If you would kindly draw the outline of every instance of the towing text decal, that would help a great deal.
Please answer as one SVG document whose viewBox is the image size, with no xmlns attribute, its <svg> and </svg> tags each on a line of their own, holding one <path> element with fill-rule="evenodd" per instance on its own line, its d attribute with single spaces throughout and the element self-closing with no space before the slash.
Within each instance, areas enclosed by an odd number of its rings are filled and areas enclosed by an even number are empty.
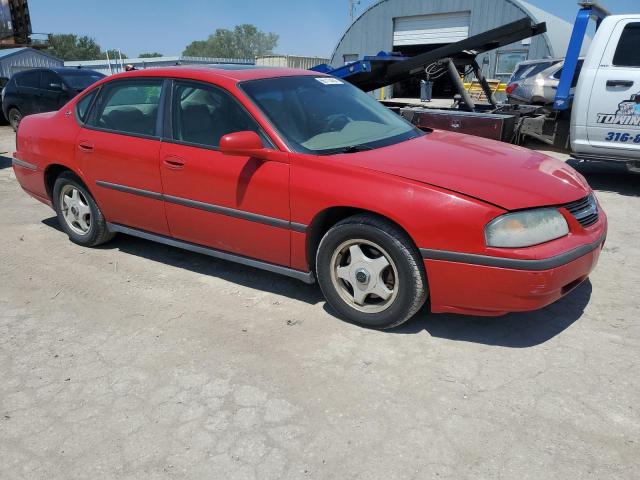
<svg viewBox="0 0 640 480">
<path fill-rule="evenodd" d="M 624 101 L 619 104 L 619 108 L 615 114 L 606 114 L 602 113 L 598 114 L 597 123 L 607 125 L 619 125 L 631 127 L 636 127 L 640 128 L 640 93 L 632 95 L 630 99 Z"/>
</svg>

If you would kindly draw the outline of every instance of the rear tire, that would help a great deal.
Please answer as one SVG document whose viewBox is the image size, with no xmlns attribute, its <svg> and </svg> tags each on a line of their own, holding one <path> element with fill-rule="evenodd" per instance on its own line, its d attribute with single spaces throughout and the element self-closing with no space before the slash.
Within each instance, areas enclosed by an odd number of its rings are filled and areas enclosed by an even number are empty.
<svg viewBox="0 0 640 480">
<path fill-rule="evenodd" d="M 11 107 L 8 112 L 8 119 L 7 119 L 12 128 L 17 132 L 20 123 L 22 119 L 22 115 L 19 109 L 15 107 Z"/>
<path fill-rule="evenodd" d="M 108 230 L 105 218 L 97 204 L 80 179 L 70 171 L 65 171 L 56 178 L 53 190 L 53 203 L 60 225 L 67 234 L 72 242 L 84 246 L 91 247 L 99 245 L 112 239 L 116 235 Z"/>
<path fill-rule="evenodd" d="M 352 323 L 371 328 L 386 329 L 400 325 L 410 319 L 424 304 L 428 295 L 428 286 L 420 254 L 404 231 L 385 219 L 370 214 L 359 214 L 341 221 L 331 228 L 321 240 L 316 257 L 316 272 L 319 284 L 327 301 L 342 318 Z"/>
</svg>

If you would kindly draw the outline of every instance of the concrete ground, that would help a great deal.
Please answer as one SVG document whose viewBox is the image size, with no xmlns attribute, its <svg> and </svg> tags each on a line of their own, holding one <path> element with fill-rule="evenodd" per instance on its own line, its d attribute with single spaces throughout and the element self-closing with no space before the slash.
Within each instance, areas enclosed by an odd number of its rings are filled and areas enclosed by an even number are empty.
<svg viewBox="0 0 640 480">
<path fill-rule="evenodd" d="M 640 290 L 640 178 L 606 166 L 579 167 L 594 187 L 610 218 L 610 234 L 598 267 L 589 281 L 565 298 L 541 311 L 492 319 L 421 313 L 413 321 L 391 332 L 370 331 L 339 321 L 328 311 L 318 289 L 290 279 L 122 235 L 103 248 L 87 249 L 71 244 L 58 227 L 52 210 L 21 192 L 5 153 L 0 162 L 0 479 L 363 479 L 637 479 L 640 468 L 640 302 L 636 296 Z M 14 135 L 5 127 L 0 130 L 0 151 L 12 152 Z"/>
</svg>

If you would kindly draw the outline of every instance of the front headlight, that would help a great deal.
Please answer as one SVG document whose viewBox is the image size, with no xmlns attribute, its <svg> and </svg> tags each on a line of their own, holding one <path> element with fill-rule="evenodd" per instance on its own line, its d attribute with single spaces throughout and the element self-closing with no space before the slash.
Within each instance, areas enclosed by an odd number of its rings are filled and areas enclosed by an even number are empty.
<svg viewBox="0 0 640 480">
<path fill-rule="evenodd" d="M 568 225 L 562 214 L 556 208 L 543 208 L 506 214 L 496 218 L 485 227 L 485 237 L 487 246 L 512 248 L 532 246 L 565 236 L 569 233 Z"/>
</svg>

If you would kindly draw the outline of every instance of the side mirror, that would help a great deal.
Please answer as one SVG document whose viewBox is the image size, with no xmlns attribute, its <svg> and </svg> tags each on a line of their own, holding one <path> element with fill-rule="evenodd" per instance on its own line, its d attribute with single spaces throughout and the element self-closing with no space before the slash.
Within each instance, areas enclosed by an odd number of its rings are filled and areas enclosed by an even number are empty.
<svg viewBox="0 0 640 480">
<path fill-rule="evenodd" d="M 219 146 L 221 153 L 232 156 L 240 156 L 256 158 L 267 161 L 274 161 L 284 163 L 288 163 L 288 155 L 284 152 L 279 151 L 264 147 L 262 140 L 256 132 L 250 131 L 240 131 L 225 135 L 221 138 Z"/>
</svg>

